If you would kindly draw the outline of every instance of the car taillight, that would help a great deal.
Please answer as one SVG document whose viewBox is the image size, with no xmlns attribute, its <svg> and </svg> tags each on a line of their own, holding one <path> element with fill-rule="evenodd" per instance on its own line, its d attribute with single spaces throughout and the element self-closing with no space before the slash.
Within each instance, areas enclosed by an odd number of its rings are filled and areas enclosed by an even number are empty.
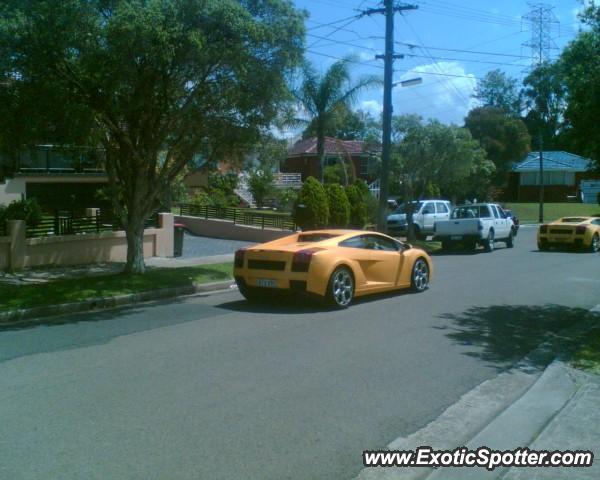
<svg viewBox="0 0 600 480">
<path fill-rule="evenodd" d="M 295 252 L 292 261 L 292 272 L 307 272 L 313 255 L 320 249 L 313 248 L 309 248 Z"/>
<path fill-rule="evenodd" d="M 484 227 L 482 221 L 480 220 L 478 220 L 478 230 L 481 231 L 482 231 Z"/>
<path fill-rule="evenodd" d="M 583 235 L 586 233 L 587 229 L 587 227 L 585 226 L 577 226 L 575 232 L 578 235 Z"/>
<path fill-rule="evenodd" d="M 548 227 L 547 225 L 541 225 L 540 228 L 540 233 L 545 234 L 547 233 Z"/>
<path fill-rule="evenodd" d="M 234 261 L 234 266 L 237 268 L 243 268 L 244 264 L 245 251 L 244 249 L 240 249 L 235 252 Z"/>
</svg>

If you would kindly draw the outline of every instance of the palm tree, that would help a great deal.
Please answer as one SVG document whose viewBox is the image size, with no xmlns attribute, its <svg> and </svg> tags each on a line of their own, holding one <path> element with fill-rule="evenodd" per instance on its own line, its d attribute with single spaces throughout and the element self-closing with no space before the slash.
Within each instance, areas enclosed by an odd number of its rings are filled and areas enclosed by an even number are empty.
<svg viewBox="0 0 600 480">
<path fill-rule="evenodd" d="M 321 182 L 323 180 L 325 153 L 325 133 L 333 121 L 340 108 L 344 106 L 349 109 L 356 100 L 359 93 L 364 90 L 375 85 L 381 84 L 381 80 L 377 77 L 372 76 L 362 77 L 353 83 L 350 74 L 350 64 L 354 61 L 352 57 L 347 57 L 336 62 L 323 74 L 319 74 L 310 63 L 305 62 L 302 68 L 302 82 L 298 89 L 293 92 L 303 111 L 309 118 L 300 119 L 300 123 L 311 124 L 315 127 L 317 142 L 317 154 L 319 162 Z"/>
</svg>

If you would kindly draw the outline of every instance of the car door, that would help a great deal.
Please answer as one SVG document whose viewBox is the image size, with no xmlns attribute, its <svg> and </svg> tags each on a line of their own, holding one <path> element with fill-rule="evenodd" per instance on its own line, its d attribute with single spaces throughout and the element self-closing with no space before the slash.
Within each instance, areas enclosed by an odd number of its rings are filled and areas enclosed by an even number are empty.
<svg viewBox="0 0 600 480">
<path fill-rule="evenodd" d="M 403 258 L 399 244 L 393 240 L 376 234 L 366 234 L 364 237 L 365 246 L 371 255 L 371 262 L 365 272 L 367 279 L 367 286 L 369 290 L 384 290 L 396 287 L 398 280 Z"/>
<path fill-rule="evenodd" d="M 421 211 L 422 219 L 422 231 L 428 233 L 432 233 L 434 224 L 436 219 L 436 210 L 434 202 L 426 202 L 423 206 Z"/>
<path fill-rule="evenodd" d="M 490 205 L 494 218 L 494 222 L 495 238 L 501 239 L 509 236 L 509 230 L 508 221 L 501 208 L 496 205 Z"/>
<path fill-rule="evenodd" d="M 447 204 L 443 202 L 435 202 L 436 206 L 436 210 L 435 221 L 448 220 L 450 215 L 450 210 Z"/>
</svg>

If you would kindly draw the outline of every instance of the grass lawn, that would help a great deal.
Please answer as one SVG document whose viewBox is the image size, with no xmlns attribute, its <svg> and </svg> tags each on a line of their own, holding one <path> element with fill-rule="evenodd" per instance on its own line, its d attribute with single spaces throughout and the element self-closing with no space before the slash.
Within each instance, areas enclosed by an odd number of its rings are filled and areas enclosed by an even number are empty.
<svg viewBox="0 0 600 480">
<path fill-rule="evenodd" d="M 552 221 L 565 216 L 574 216 L 581 215 L 585 216 L 596 215 L 600 215 L 600 205 L 575 203 L 544 203 L 544 217 L 545 221 Z M 538 223 L 538 218 L 539 207 L 538 203 L 505 203 L 506 208 L 512 210 L 522 223 Z"/>
<path fill-rule="evenodd" d="M 572 355 L 571 361 L 575 367 L 591 371 L 593 373 L 600 374 L 600 329 L 596 328 L 586 335 L 586 339 L 582 347 Z"/>
<path fill-rule="evenodd" d="M 41 284 L 21 285 L 0 285 L 0 311 L 81 301 L 97 297 L 107 297 L 140 292 L 163 288 L 184 286 L 215 281 L 226 280 L 232 278 L 232 263 L 222 263 L 201 266 L 177 268 L 164 268 L 148 269 L 144 275 L 127 276 L 123 274 L 119 274 L 59 280 Z"/>
</svg>

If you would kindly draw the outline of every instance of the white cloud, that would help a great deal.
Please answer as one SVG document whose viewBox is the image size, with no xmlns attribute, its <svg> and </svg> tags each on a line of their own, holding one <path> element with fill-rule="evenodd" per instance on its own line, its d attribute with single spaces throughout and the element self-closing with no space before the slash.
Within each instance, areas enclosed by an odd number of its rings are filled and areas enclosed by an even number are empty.
<svg viewBox="0 0 600 480">
<path fill-rule="evenodd" d="M 382 103 L 376 100 L 362 100 L 359 105 L 359 109 L 371 113 L 377 117 L 382 113 L 383 109 Z"/>
<path fill-rule="evenodd" d="M 472 96 L 477 82 L 475 76 L 466 72 L 463 66 L 457 62 L 438 62 L 434 64 L 426 64 L 417 66 L 402 75 L 399 80 L 406 80 L 418 77 L 422 77 L 423 83 L 419 85 L 404 88 L 399 86 L 394 91 L 394 114 L 409 113 L 418 114 L 426 119 L 431 118 L 437 119 L 445 123 L 455 123 L 461 125 L 468 111 L 475 106 L 477 102 Z"/>
</svg>

